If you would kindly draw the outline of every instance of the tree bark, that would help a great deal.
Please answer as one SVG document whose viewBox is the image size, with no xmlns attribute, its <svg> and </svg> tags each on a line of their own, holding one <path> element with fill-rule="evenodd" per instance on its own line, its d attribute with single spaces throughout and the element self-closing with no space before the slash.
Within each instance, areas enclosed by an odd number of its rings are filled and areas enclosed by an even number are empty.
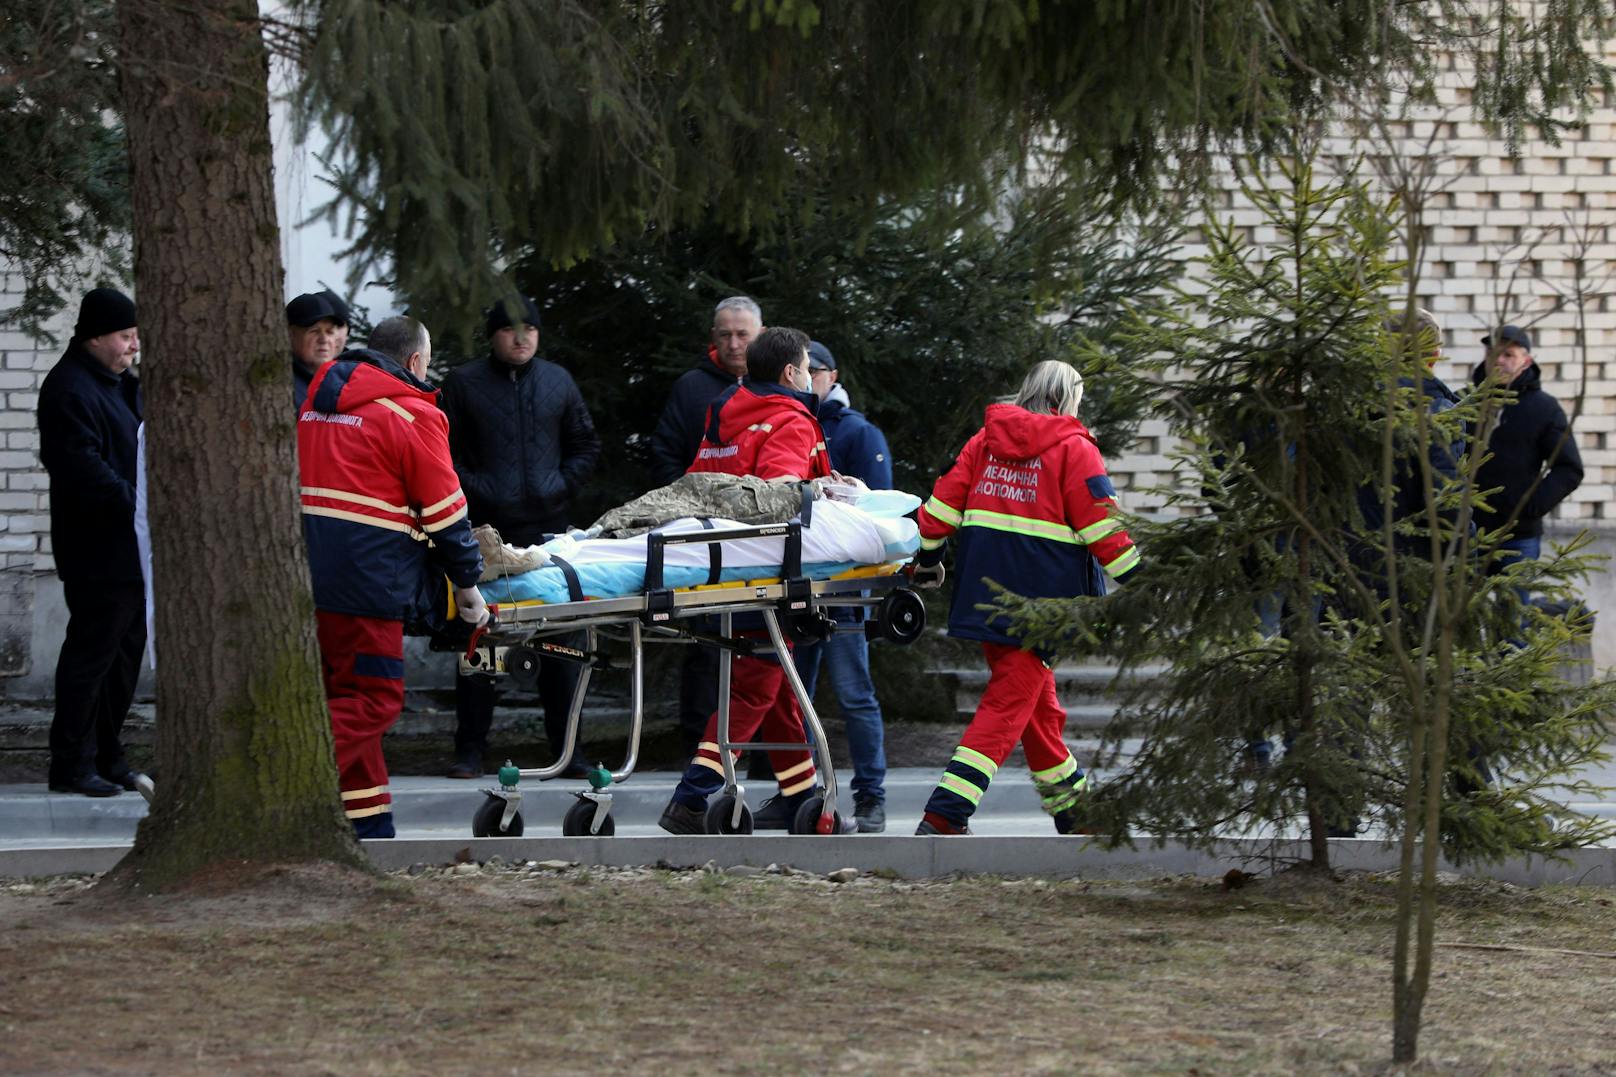
<svg viewBox="0 0 1616 1077">
<path fill-rule="evenodd" d="M 126 0 L 118 5 L 134 223 L 136 280 L 147 404 L 147 458 L 157 649 L 157 797 L 114 881 L 160 889 L 222 863 L 316 858 L 357 865 L 364 859 L 341 811 L 298 506 L 294 419 L 281 297 L 283 289 L 268 120 L 267 61 L 253 0 L 174 5 L 155 0 Z"/>
</svg>

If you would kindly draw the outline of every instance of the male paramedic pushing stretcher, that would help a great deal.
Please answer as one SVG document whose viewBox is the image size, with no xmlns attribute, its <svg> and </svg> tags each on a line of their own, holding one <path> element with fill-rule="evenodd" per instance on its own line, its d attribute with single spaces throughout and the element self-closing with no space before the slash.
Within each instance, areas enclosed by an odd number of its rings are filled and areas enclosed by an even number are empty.
<svg viewBox="0 0 1616 1077">
<path fill-rule="evenodd" d="M 315 372 L 298 426 L 302 510 L 317 614 L 318 636 L 344 810 L 361 839 L 395 836 L 381 736 L 398 719 L 404 700 L 403 623 L 426 615 L 423 607 L 432 587 L 443 587 L 428 561 L 453 582 L 460 617 L 476 625 L 489 615 L 475 584 L 484 566 L 466 518 L 466 501 L 450 459 L 447 421 L 424 377 L 431 344 L 424 328 L 412 318 L 397 317 L 377 325 L 367 349 L 348 351 Z"/>
<path fill-rule="evenodd" d="M 829 476 L 830 469 L 822 431 L 814 415 L 817 402 L 809 392 L 808 337 L 798 330 L 778 327 L 765 330 L 747 349 L 747 381 L 722 391 L 709 408 L 704 438 L 689 471 L 758 476 L 765 479 L 804 480 Z M 732 669 L 729 735 L 732 742 L 748 742 L 761 727 L 765 741 L 779 743 L 806 742 L 802 717 L 781 665 L 771 658 L 736 656 Z M 723 766 L 717 742 L 717 712 L 709 718 L 698 749 L 660 819 L 661 828 L 676 834 L 703 834 L 707 798 L 723 787 Z M 763 805 L 754 822 L 759 829 L 785 829 L 817 783 L 811 755 L 805 748 L 769 752 L 780 794 Z"/>
</svg>

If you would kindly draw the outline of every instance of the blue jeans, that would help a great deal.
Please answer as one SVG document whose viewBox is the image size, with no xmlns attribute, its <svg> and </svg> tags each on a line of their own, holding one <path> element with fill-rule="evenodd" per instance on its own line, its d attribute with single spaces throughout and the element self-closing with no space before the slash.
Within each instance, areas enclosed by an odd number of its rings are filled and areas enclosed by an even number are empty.
<svg viewBox="0 0 1616 1077">
<path fill-rule="evenodd" d="M 1493 571 L 1497 573 L 1514 564 L 1528 560 L 1536 560 L 1540 558 L 1542 541 L 1540 536 L 1512 538 L 1503 542 L 1498 546 Z M 1529 601 L 1529 591 L 1524 588 L 1515 588 L 1523 606 Z"/>
<path fill-rule="evenodd" d="M 851 786 L 854 794 L 884 801 L 884 780 L 886 772 L 883 720 L 869 671 L 868 639 L 860 632 L 834 632 L 824 643 L 800 644 L 794 650 L 794 662 L 810 698 L 814 693 L 822 655 L 829 668 L 831 683 L 845 721 L 854 774 Z"/>
</svg>

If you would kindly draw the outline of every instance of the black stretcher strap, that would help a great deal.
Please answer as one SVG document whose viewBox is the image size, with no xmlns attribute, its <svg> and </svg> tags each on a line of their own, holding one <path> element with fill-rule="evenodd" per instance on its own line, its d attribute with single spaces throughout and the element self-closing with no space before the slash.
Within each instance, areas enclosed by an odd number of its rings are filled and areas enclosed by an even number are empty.
<svg viewBox="0 0 1616 1077">
<path fill-rule="evenodd" d="M 570 601 L 581 602 L 585 598 L 577 571 L 568 561 L 559 556 L 552 554 L 549 560 L 562 571 L 567 585 Z"/>
<path fill-rule="evenodd" d="M 800 495 L 801 499 L 800 510 L 800 521 L 803 527 L 811 527 L 812 508 L 814 499 L 813 487 L 811 482 L 801 482 L 800 487 Z"/>
<path fill-rule="evenodd" d="M 720 583 L 722 579 L 722 544 L 715 542 L 707 545 L 710 561 L 707 585 L 713 585 Z M 708 518 L 701 518 L 700 521 L 704 530 L 709 530 L 715 528 L 712 520 Z"/>
</svg>

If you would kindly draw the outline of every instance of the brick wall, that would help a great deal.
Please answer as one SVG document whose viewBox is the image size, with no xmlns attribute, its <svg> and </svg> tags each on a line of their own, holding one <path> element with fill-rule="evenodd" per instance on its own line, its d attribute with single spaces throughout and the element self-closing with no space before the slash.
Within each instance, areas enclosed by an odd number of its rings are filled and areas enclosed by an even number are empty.
<svg viewBox="0 0 1616 1077">
<path fill-rule="evenodd" d="M 49 534 L 48 479 L 38 459 L 38 434 L 35 416 L 39 386 L 61 352 L 59 347 L 41 347 L 24 333 L 8 328 L 0 330 L 0 677 L 29 673 L 35 617 L 36 581 L 39 575 L 54 573 Z M 15 307 L 24 284 L 18 273 L 0 272 L 0 310 Z M 73 319 L 70 312 L 58 320 L 57 330 L 64 344 Z"/>
<path fill-rule="evenodd" d="M 1559 295 L 1572 289 L 1576 229 L 1584 233 L 1584 277 L 1595 280 L 1616 274 L 1616 241 L 1607 222 L 1616 206 L 1616 110 L 1603 101 L 1580 131 L 1569 132 L 1557 147 L 1542 141 L 1525 142 L 1516 161 L 1469 116 L 1471 76 L 1452 62 L 1440 82 L 1437 104 L 1412 111 L 1408 122 L 1391 126 L 1401 152 L 1429 156 L 1443 186 L 1429 201 L 1426 218 L 1431 227 L 1419 286 L 1420 300 L 1444 322 L 1444 357 L 1436 370 L 1451 386 L 1465 385 L 1483 350 L 1478 339 L 1499 320 L 1532 325 L 1536 358 L 1544 373 L 1544 385 L 1570 412 L 1584 369 L 1575 310 L 1551 311 Z M 1616 528 L 1612 499 L 1616 492 L 1616 279 L 1606 279 L 1600 296 L 1585 306 L 1587 394 L 1573 428 L 1587 469 L 1583 483 L 1554 514 L 1558 520 L 1599 529 Z M 1146 422 L 1133 451 L 1109 464 L 1129 510 L 1151 512 L 1161 504 L 1143 489 L 1171 481 L 1170 439 L 1162 422 Z M 1212 201 L 1218 217 L 1231 220 L 1257 245 L 1274 238 L 1225 170 Z M 1342 162 L 1376 150 L 1372 141 L 1354 141 L 1343 122 L 1324 143 L 1327 156 Z M 1207 253 L 1192 233 L 1183 255 L 1187 260 Z M 1187 290 L 1200 290 L 1191 267 Z M 1359 177 L 1373 178 L 1373 170 L 1361 167 Z M 1616 41 L 1606 51 L 1616 62 Z"/>
</svg>

